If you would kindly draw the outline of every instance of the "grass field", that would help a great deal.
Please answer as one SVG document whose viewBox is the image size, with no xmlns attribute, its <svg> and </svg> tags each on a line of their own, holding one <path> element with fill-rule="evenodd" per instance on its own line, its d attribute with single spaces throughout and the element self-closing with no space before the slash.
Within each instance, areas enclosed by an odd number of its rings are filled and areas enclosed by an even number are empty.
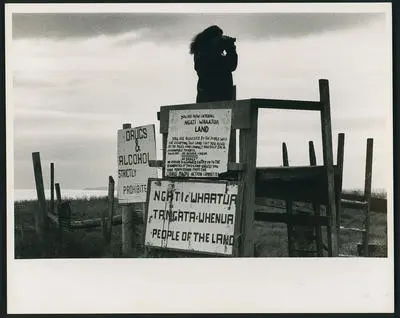
<svg viewBox="0 0 400 318">
<path fill-rule="evenodd" d="M 49 258 L 116 257 L 121 257 L 121 225 L 113 226 L 111 242 L 109 248 L 105 247 L 100 227 L 89 230 L 71 230 L 63 233 L 61 238 L 56 226 L 49 222 L 50 226 L 46 232 L 45 241 L 45 257 Z M 15 258 L 38 258 L 40 254 L 34 229 L 34 212 L 38 208 L 37 201 L 20 201 L 15 203 L 15 226 L 14 230 L 15 250 Z M 255 255 L 259 257 L 283 257 L 288 256 L 287 239 L 287 228 L 285 224 L 255 221 L 254 225 L 255 249 Z M 72 220 L 82 220 L 100 217 L 102 212 L 107 209 L 107 197 L 102 198 L 92 198 L 71 200 Z M 387 232 L 386 213 L 378 212 L 371 212 L 370 243 L 376 243 L 382 245 L 387 245 Z M 357 244 L 362 242 L 361 233 L 341 231 L 340 238 L 341 247 L 340 253 L 357 256 Z M 343 209 L 341 225 L 348 227 L 362 227 L 363 214 L 361 210 L 351 209 Z M 132 257 L 142 257 L 144 252 L 140 240 L 143 225 L 136 225 L 134 233 L 135 250 Z M 278 212 L 285 213 L 283 202 L 271 200 L 271 204 L 256 207 L 258 211 Z M 169 254 L 162 253 L 153 256 L 173 257 L 177 256 L 184 257 L 181 253 Z M 295 203 L 294 214 L 297 208 L 306 209 L 311 209 L 303 203 Z M 387 256 L 385 250 L 374 256 Z M 116 203 L 115 210 L 117 215 L 121 213 Z"/>
</svg>

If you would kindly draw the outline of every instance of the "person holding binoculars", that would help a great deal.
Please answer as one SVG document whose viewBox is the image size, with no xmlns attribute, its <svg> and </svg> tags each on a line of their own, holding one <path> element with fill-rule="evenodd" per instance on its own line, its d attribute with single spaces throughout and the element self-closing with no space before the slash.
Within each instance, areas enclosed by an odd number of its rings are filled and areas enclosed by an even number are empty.
<svg viewBox="0 0 400 318">
<path fill-rule="evenodd" d="M 236 70 L 238 61 L 238 57 L 235 44 L 236 38 L 223 35 L 223 30 L 217 26 L 213 25 L 205 29 L 194 37 L 190 45 L 190 54 L 194 54 L 194 68 L 198 75 L 196 103 L 218 101 L 232 100 L 233 94 L 233 81 L 232 72 Z"/>
</svg>

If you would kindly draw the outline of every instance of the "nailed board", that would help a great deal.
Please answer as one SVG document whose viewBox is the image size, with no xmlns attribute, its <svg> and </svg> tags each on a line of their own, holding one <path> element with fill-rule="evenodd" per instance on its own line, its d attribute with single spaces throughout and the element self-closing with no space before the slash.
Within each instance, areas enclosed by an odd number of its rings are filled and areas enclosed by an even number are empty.
<svg viewBox="0 0 400 318">
<path fill-rule="evenodd" d="M 146 221 L 145 246 L 156 248 L 231 256 L 236 253 L 237 243 L 237 237 L 240 227 L 240 210 L 242 190 L 241 183 L 228 181 L 179 181 L 155 179 L 150 179 Z"/>
<path fill-rule="evenodd" d="M 117 191 L 119 203 L 135 203 L 146 202 L 148 178 L 157 178 L 157 168 L 148 166 L 149 160 L 156 160 L 155 125 L 148 125 L 137 127 L 118 130 L 118 145 L 117 154 L 118 176 L 118 184 Z"/>
<path fill-rule="evenodd" d="M 232 113 L 231 109 L 190 109 L 186 110 L 171 110 L 169 114 L 169 122 L 167 146 L 166 149 L 165 176 L 170 177 L 210 177 L 214 178 L 227 171 L 228 157 L 228 152 L 231 129 Z"/>
</svg>

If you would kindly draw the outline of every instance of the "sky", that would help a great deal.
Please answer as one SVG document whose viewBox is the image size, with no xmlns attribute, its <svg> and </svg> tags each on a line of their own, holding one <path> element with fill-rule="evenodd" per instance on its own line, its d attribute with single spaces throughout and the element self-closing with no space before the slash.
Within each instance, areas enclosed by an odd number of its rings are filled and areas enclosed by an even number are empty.
<svg viewBox="0 0 400 318">
<path fill-rule="evenodd" d="M 55 180 L 65 189 L 107 186 L 109 174 L 117 178 L 117 130 L 122 128 L 122 123 L 132 123 L 132 127 L 152 124 L 156 125 L 158 159 L 161 159 L 161 140 L 156 113 L 162 105 L 195 103 L 197 76 L 193 68 L 193 57 L 189 53 L 189 44 L 193 36 L 209 25 L 218 24 L 227 35 L 237 37 L 238 67 L 233 74 L 238 99 L 259 98 L 307 100 L 319 100 L 318 79 L 329 79 L 330 90 L 333 144 L 336 158 L 337 133 L 345 132 L 344 189 L 363 188 L 367 138 L 374 138 L 373 189 L 387 189 L 392 176 L 388 171 L 388 158 L 392 157 L 391 138 L 392 89 L 391 32 L 385 13 L 306 13 L 271 12 L 255 13 L 221 12 L 217 13 L 104 13 L 12 13 L 12 40 L 10 46 L 10 63 L 6 64 L 12 75 L 12 93 L 14 168 L 14 188 L 35 188 L 31 152 L 40 151 L 45 188 L 49 186 L 50 161 L 55 163 Z M 290 165 L 308 165 L 308 140 L 314 140 L 318 164 L 322 164 L 322 150 L 319 113 L 295 111 L 260 110 L 258 132 L 257 166 L 278 166 L 282 164 L 281 142 L 287 143 Z"/>
</svg>

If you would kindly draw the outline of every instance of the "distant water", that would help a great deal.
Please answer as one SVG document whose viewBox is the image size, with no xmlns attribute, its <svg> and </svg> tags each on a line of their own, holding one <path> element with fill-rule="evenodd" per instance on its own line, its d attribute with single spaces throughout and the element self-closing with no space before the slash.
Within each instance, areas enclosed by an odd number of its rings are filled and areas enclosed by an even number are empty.
<svg viewBox="0 0 400 318">
<path fill-rule="evenodd" d="M 90 190 L 68 189 L 61 189 L 61 195 L 63 200 L 68 198 L 75 199 L 82 198 L 99 197 L 103 197 L 108 195 L 108 190 Z M 35 189 L 15 189 L 13 194 L 14 198 L 14 203 L 15 201 L 30 200 L 37 200 L 37 195 Z M 45 189 L 45 195 L 46 199 L 50 199 L 50 189 Z M 53 194 L 56 200 L 56 193 Z M 115 191 L 115 197 L 118 195 Z"/>
</svg>

